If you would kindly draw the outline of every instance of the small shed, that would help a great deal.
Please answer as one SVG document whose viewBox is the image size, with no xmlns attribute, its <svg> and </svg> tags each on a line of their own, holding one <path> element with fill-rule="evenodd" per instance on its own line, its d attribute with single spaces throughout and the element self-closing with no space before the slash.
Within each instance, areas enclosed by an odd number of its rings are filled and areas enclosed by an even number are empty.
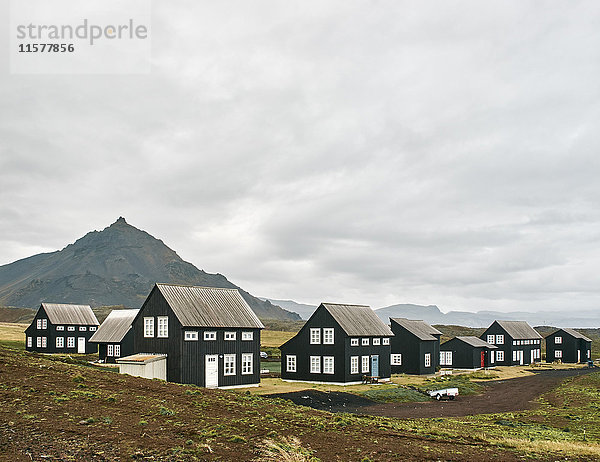
<svg viewBox="0 0 600 462">
<path fill-rule="evenodd" d="M 468 369 L 476 369 L 495 366 L 495 351 L 497 347 L 473 336 L 458 336 L 444 343 L 440 347 L 440 366 L 444 367 Z"/>
<path fill-rule="evenodd" d="M 119 373 L 151 379 L 157 379 L 166 380 L 167 376 L 167 356 L 159 354 L 148 354 L 140 353 L 116 359 L 116 362 L 119 366 Z"/>
<path fill-rule="evenodd" d="M 133 331 L 131 327 L 133 321 L 140 309 L 124 309 L 122 310 L 113 310 L 103 322 L 98 329 L 90 339 L 89 342 L 98 344 L 99 348 L 99 359 L 107 363 L 115 363 L 115 359 L 123 356 L 127 356 L 134 353 L 133 346 Z"/>
</svg>

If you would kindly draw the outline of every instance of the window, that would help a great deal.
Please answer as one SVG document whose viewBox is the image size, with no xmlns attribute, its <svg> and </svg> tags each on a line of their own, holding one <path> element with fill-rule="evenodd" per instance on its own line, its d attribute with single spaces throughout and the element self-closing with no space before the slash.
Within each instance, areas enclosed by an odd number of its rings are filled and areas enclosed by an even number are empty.
<svg viewBox="0 0 600 462">
<path fill-rule="evenodd" d="M 185 331 L 184 336 L 184 340 L 189 341 L 197 341 L 198 339 L 198 332 L 196 331 Z"/>
<path fill-rule="evenodd" d="M 504 360 L 504 351 L 497 351 L 496 354 L 496 361 L 499 362 L 503 362 Z"/>
<path fill-rule="evenodd" d="M 68 337 L 67 340 L 67 348 L 74 348 L 75 346 L 75 337 Z"/>
<path fill-rule="evenodd" d="M 452 366 L 452 351 L 441 351 L 440 354 L 440 365 L 443 366 Z"/>
<path fill-rule="evenodd" d="M 224 357 L 224 375 L 235 375 L 235 354 L 225 354 Z"/>
<path fill-rule="evenodd" d="M 369 346 L 370 343 L 369 338 L 362 338 L 362 343 L 361 341 L 362 346 Z"/>
<path fill-rule="evenodd" d="M 516 350 L 513 350 L 512 353 L 512 358 L 513 362 L 517 361 L 517 357 L 518 355 Z"/>
<path fill-rule="evenodd" d="M 503 334 L 500 334 L 496 335 L 496 344 L 497 344 L 501 345 L 504 344 L 504 336 Z"/>
<path fill-rule="evenodd" d="M 253 340 L 253 332 L 242 332 L 242 341 L 248 341 Z"/>
<path fill-rule="evenodd" d="M 224 340 L 231 341 L 237 340 L 236 339 L 236 332 L 225 332 L 224 335 Z"/>
<path fill-rule="evenodd" d="M 75 331 L 75 327 L 73 326 L 68 326 L 67 329 L 69 331 Z"/>
<path fill-rule="evenodd" d="M 30 347 L 31 349 L 32 345 L 32 337 L 27 337 L 27 347 Z"/>
<path fill-rule="evenodd" d="M 110 345 L 107 345 L 107 356 L 113 357 L 114 353 L 114 348 L 112 344 L 108 344 Z"/>
<path fill-rule="evenodd" d="M 556 336 L 555 339 L 554 343 L 557 344 L 562 344 L 562 337 L 560 336 Z"/>
<path fill-rule="evenodd" d="M 37 319 L 36 326 L 38 330 L 41 330 L 42 329 L 41 325 L 42 327 L 42 319 Z"/>
<path fill-rule="evenodd" d="M 37 337 L 36 340 L 36 346 L 37 348 L 41 348 L 42 341 L 42 337 Z"/>
<path fill-rule="evenodd" d="M 149 338 L 154 337 L 154 318 L 152 317 L 144 317 L 144 337 L 145 337 Z"/>
<path fill-rule="evenodd" d="M 215 341 L 216 339 L 216 332 L 214 331 L 205 331 L 203 337 L 205 341 Z"/>
<path fill-rule="evenodd" d="M 390 339 L 388 338 L 383 338 L 382 343 L 384 345 L 390 345 Z"/>
<path fill-rule="evenodd" d="M 310 356 L 310 373 L 320 373 L 321 371 L 320 356 Z"/>
<path fill-rule="evenodd" d="M 115 344 L 114 347 L 114 357 L 120 357 L 120 346 L 119 344 Z"/>
<path fill-rule="evenodd" d="M 157 319 L 157 337 L 160 338 L 168 338 L 168 317 L 166 316 L 158 316 Z"/>
<path fill-rule="evenodd" d="M 56 330 L 59 331 L 64 331 L 64 326 L 56 326 Z"/>
<path fill-rule="evenodd" d="M 525 345 L 529 345 L 530 344 L 530 340 L 525 340 L 524 343 Z"/>
<path fill-rule="evenodd" d="M 323 343 L 326 344 L 334 344 L 334 328 L 324 328 L 323 331 Z"/>
<path fill-rule="evenodd" d="M 310 344 L 319 344 L 321 343 L 320 336 L 320 328 L 311 328 L 310 331 Z"/>
<path fill-rule="evenodd" d="M 42 348 L 46 348 L 47 346 L 47 337 L 42 337 Z"/>
<path fill-rule="evenodd" d="M 359 357 L 357 356 L 352 356 L 350 359 L 350 373 L 353 374 L 358 374 L 359 372 Z"/>
<path fill-rule="evenodd" d="M 562 358 L 562 350 L 555 350 L 555 355 L 554 353 L 555 358 Z"/>
<path fill-rule="evenodd" d="M 362 365 L 361 372 L 364 373 L 368 373 L 369 371 L 369 367 L 370 357 L 368 356 L 363 356 L 361 357 Z"/>
<path fill-rule="evenodd" d="M 332 356 L 324 356 L 323 359 L 323 373 L 326 374 L 334 374 L 334 357 Z"/>
<path fill-rule="evenodd" d="M 373 338 L 373 345 L 376 346 L 381 344 L 381 339 L 379 338 Z"/>
<path fill-rule="evenodd" d="M 289 372 L 296 372 L 296 355 L 286 355 L 286 371 Z"/>
<path fill-rule="evenodd" d="M 47 319 L 38 319 L 37 322 L 37 329 L 42 330 L 47 329 Z"/>
<path fill-rule="evenodd" d="M 87 327 L 85 326 L 80 326 L 79 329 L 79 331 L 87 331 Z"/>
<path fill-rule="evenodd" d="M 350 343 L 351 346 L 358 346 L 359 344 L 359 339 L 357 338 L 351 338 Z"/>
<path fill-rule="evenodd" d="M 424 356 L 425 367 L 430 367 L 431 365 L 431 355 L 430 353 L 426 353 Z"/>
<path fill-rule="evenodd" d="M 496 343 L 495 342 L 495 335 L 487 335 L 487 343 L 492 344 Z"/>
<path fill-rule="evenodd" d="M 96 331 L 97 329 L 97 327 L 93 326 L 92 325 L 89 329 L 89 331 Z"/>
<path fill-rule="evenodd" d="M 56 347 L 59 348 L 64 348 L 64 337 L 56 337 Z"/>
<path fill-rule="evenodd" d="M 246 375 L 254 373 L 253 372 L 253 354 L 251 353 L 243 353 L 242 356 L 242 374 Z"/>
<path fill-rule="evenodd" d="M 513 346 L 514 346 L 518 345 L 518 341 L 514 340 L 513 341 Z"/>
<path fill-rule="evenodd" d="M 402 365 L 402 354 L 391 354 L 391 365 Z"/>
</svg>

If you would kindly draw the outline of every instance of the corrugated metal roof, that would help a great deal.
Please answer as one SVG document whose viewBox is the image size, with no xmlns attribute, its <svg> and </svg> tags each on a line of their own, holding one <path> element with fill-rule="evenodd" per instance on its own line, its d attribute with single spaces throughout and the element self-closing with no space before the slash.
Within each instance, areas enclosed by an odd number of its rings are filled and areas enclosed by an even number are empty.
<svg viewBox="0 0 600 462">
<path fill-rule="evenodd" d="M 393 332 L 381 320 L 369 306 L 361 305 L 353 305 L 329 303 L 320 304 L 328 311 L 345 332 L 349 336 L 394 336 Z"/>
<path fill-rule="evenodd" d="M 459 336 L 455 338 L 474 347 L 484 347 L 492 349 L 497 349 L 497 347 L 474 336 Z"/>
<path fill-rule="evenodd" d="M 579 332 L 573 329 L 569 328 L 562 328 L 562 330 L 575 338 L 583 339 L 583 340 L 588 342 L 592 342 L 592 340 L 586 336 Z"/>
<path fill-rule="evenodd" d="M 52 324 L 79 325 L 100 325 L 90 306 L 86 305 L 60 304 L 43 303 L 40 305 L 45 311 L 49 319 Z"/>
<path fill-rule="evenodd" d="M 112 310 L 111 312 L 92 336 L 89 341 L 92 342 L 104 342 L 117 343 L 121 342 L 130 328 L 133 321 L 140 309 L 124 309 L 122 310 Z"/>
<path fill-rule="evenodd" d="M 496 320 L 496 322 L 506 331 L 508 335 L 514 339 L 527 339 L 542 338 L 542 336 L 530 326 L 527 322 L 523 321 L 502 321 Z"/>
<path fill-rule="evenodd" d="M 166 359 L 168 355 L 162 354 L 153 354 L 140 353 L 120 358 L 115 359 L 117 363 L 141 363 L 145 364 L 147 363 Z"/>
<path fill-rule="evenodd" d="M 404 318 L 390 318 L 391 321 L 395 322 L 416 336 L 421 340 L 427 340 L 429 341 L 438 339 L 433 335 L 442 335 L 442 333 L 427 323 L 421 320 L 411 320 Z"/>
<path fill-rule="evenodd" d="M 157 288 L 165 298 L 183 327 L 264 328 L 262 323 L 243 298 L 237 289 L 156 284 Z"/>
</svg>

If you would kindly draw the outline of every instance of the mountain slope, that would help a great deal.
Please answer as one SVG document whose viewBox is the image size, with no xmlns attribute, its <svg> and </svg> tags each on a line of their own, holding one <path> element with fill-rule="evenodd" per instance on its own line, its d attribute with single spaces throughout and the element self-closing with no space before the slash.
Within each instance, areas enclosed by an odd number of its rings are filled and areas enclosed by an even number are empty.
<svg viewBox="0 0 600 462">
<path fill-rule="evenodd" d="M 294 313 L 298 313 L 303 320 L 308 320 L 314 311 L 316 310 L 317 306 L 299 303 L 292 300 L 281 300 L 265 298 L 261 297 L 261 300 L 268 301 L 285 309 Z"/>
<path fill-rule="evenodd" d="M 36 308 L 43 301 L 89 304 L 93 306 L 110 305 L 122 305 L 139 308 L 155 282 L 231 288 L 238 288 L 223 275 L 206 273 L 180 258 L 177 253 L 149 234 L 130 225 L 121 217 L 115 223 L 101 231 L 93 231 L 59 251 L 36 255 L 0 267 L 0 304 L 5 305 Z M 259 299 L 240 289 L 241 294 L 258 316 L 263 319 L 300 320 L 299 316 L 270 303 Z"/>
</svg>

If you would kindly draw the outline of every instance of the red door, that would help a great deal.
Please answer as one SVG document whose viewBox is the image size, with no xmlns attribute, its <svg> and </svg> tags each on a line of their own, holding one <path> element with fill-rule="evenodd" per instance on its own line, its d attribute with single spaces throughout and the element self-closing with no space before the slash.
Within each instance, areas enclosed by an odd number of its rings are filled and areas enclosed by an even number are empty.
<svg viewBox="0 0 600 462">
<path fill-rule="evenodd" d="M 484 368 L 485 366 L 485 352 L 483 351 L 481 351 L 481 368 Z"/>
</svg>

